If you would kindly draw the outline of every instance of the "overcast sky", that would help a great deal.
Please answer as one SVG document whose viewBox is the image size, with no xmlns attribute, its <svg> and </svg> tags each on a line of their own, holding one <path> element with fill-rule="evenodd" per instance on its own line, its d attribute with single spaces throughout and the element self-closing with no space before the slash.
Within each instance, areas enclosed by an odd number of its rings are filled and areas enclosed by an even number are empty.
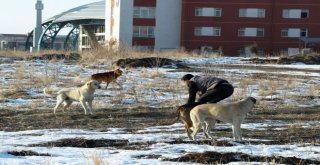
<svg viewBox="0 0 320 165">
<path fill-rule="evenodd" d="M 0 34 L 26 34 L 31 31 L 35 27 L 36 21 L 36 14 L 35 5 L 38 0 L 0 0 Z M 72 8 L 91 3 L 100 1 L 102 0 L 42 0 L 43 5 L 44 3 L 44 8 L 42 12 L 42 19 L 43 21 L 51 17 L 60 13 L 68 10 Z"/>
</svg>

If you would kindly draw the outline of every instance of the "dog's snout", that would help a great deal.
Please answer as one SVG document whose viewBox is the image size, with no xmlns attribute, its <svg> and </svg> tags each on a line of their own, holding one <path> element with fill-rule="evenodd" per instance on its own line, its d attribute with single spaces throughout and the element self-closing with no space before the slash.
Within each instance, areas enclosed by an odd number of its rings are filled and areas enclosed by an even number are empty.
<svg viewBox="0 0 320 165">
<path fill-rule="evenodd" d="M 102 86 L 98 83 L 97 82 L 96 86 L 99 90 L 101 87 Z"/>
<path fill-rule="evenodd" d="M 250 97 L 250 98 L 255 105 L 256 103 L 256 99 L 252 97 Z"/>
</svg>

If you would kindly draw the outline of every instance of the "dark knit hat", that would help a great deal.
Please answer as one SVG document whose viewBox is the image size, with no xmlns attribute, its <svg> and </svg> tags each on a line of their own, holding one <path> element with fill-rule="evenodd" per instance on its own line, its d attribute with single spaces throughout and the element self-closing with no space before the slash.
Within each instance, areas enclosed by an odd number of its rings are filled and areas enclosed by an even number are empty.
<svg viewBox="0 0 320 165">
<path fill-rule="evenodd" d="M 195 76 L 191 74 L 187 74 L 185 75 L 180 79 L 183 81 L 189 80 Z"/>
</svg>

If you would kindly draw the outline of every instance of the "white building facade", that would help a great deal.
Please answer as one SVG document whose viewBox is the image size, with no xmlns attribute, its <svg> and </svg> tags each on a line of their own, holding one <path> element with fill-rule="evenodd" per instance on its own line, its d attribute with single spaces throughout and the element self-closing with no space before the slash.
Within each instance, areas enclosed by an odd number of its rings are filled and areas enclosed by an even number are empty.
<svg viewBox="0 0 320 165">
<path fill-rule="evenodd" d="M 106 9 L 105 38 L 107 42 L 110 40 L 115 40 L 118 42 L 120 47 L 132 48 L 140 50 L 160 51 L 165 50 L 172 50 L 180 47 L 181 19 L 181 0 L 106 0 Z"/>
</svg>

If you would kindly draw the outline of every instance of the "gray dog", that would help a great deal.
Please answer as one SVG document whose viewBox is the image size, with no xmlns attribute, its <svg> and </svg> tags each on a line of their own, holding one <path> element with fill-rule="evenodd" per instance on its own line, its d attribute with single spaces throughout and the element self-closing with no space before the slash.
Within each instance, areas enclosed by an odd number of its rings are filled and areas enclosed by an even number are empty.
<svg viewBox="0 0 320 165">
<path fill-rule="evenodd" d="M 210 133 L 211 128 L 214 128 L 217 119 L 218 120 L 232 124 L 233 136 L 234 140 L 240 141 L 242 140 L 241 127 L 242 122 L 245 118 L 247 113 L 252 110 L 255 103 L 256 103 L 256 99 L 252 97 L 247 98 L 240 101 L 228 104 L 205 104 L 199 105 L 195 107 L 191 110 L 190 115 L 193 125 L 192 139 L 196 141 L 196 135 L 200 129 L 202 124 L 204 124 L 204 132 L 206 137 L 213 139 Z"/>
<path fill-rule="evenodd" d="M 62 103 L 63 105 L 63 111 L 70 106 L 73 101 L 79 101 L 81 104 L 84 110 L 84 111 L 86 115 L 88 110 L 92 115 L 93 113 L 92 106 L 92 102 L 94 98 L 94 94 L 95 90 L 101 88 L 100 83 L 95 80 L 91 80 L 87 82 L 82 86 L 78 88 L 65 88 L 60 90 L 56 93 L 54 94 L 50 94 L 49 92 L 46 88 L 43 90 L 45 95 L 51 97 L 55 97 L 56 95 L 57 101 L 56 105 L 54 108 L 54 112 L 55 114 L 57 109 Z"/>
</svg>

